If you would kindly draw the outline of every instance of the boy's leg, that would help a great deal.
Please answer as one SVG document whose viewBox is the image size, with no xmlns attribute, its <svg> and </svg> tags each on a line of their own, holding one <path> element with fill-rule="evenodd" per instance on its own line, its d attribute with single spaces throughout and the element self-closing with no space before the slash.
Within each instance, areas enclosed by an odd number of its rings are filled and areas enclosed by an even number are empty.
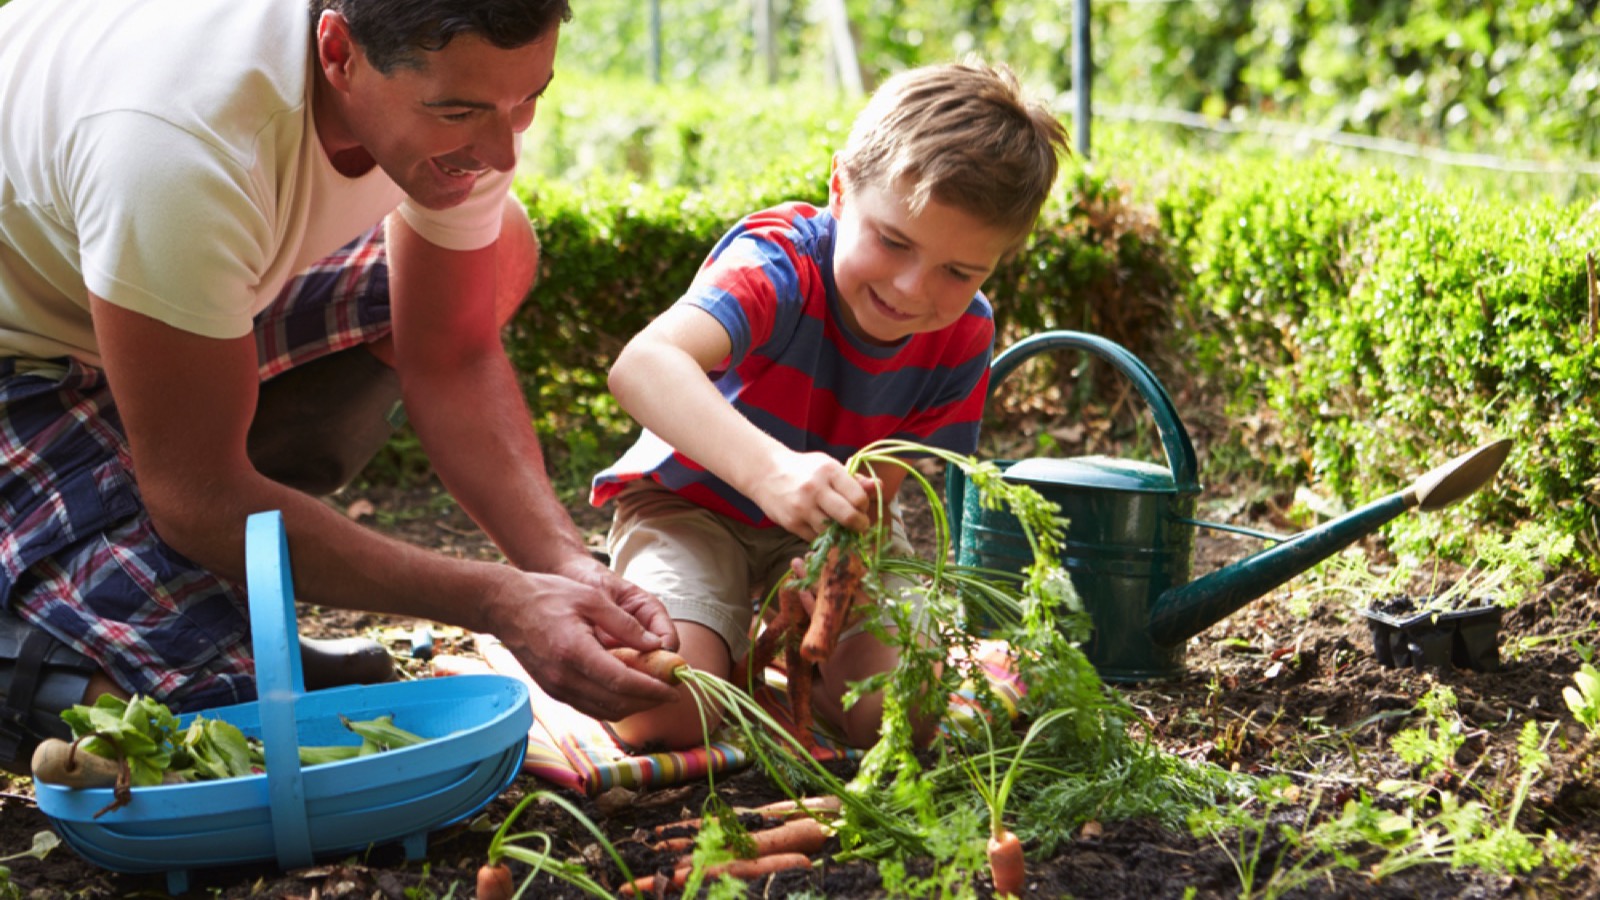
<svg viewBox="0 0 1600 900">
<path fill-rule="evenodd" d="M 405 421 L 390 335 L 389 277 L 384 229 L 380 224 L 290 282 L 273 304 L 256 317 L 256 333 L 262 385 L 247 443 L 250 459 L 262 474 L 312 495 L 332 494 L 353 480 Z M 539 262 L 539 245 L 523 207 L 508 197 L 496 250 L 501 282 L 495 306 L 502 326 L 510 321 L 533 285 Z"/>
<path fill-rule="evenodd" d="M 648 481 L 629 486 L 619 497 L 608 544 L 612 568 L 624 578 L 659 597 L 672 617 L 680 640 L 679 653 L 692 668 L 727 678 L 734 657 L 746 652 L 751 615 L 749 568 L 739 541 L 722 518 Z M 613 734 L 627 747 L 642 748 L 659 745 L 674 749 L 696 746 L 704 741 L 700 711 L 687 687 L 681 687 L 674 701 L 609 724 Z M 720 721 L 720 711 L 707 709 L 705 727 L 714 729 Z"/>
</svg>

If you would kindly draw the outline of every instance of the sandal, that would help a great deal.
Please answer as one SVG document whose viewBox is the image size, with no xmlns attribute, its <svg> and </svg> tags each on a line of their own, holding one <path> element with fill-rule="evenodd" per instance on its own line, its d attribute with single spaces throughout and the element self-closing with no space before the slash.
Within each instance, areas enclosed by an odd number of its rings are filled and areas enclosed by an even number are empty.
<svg viewBox="0 0 1600 900">
<path fill-rule="evenodd" d="M 27 622 L 8 607 L 0 607 L 0 767 L 13 771 L 26 772 L 36 743 L 48 736 L 71 740 L 71 731 L 59 714 L 82 701 L 91 676 L 100 669 L 96 663 L 41 629 Z"/>
</svg>

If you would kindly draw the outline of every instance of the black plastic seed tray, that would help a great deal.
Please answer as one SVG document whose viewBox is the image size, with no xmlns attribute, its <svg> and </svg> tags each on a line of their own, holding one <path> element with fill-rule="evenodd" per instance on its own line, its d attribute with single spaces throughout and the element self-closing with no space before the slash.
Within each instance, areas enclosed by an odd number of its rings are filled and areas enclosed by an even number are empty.
<svg viewBox="0 0 1600 900">
<path fill-rule="evenodd" d="M 1371 609 L 1360 610 L 1368 623 L 1373 642 L 1375 657 L 1382 666 L 1393 668 L 1455 668 L 1486 672 L 1499 670 L 1499 633 L 1503 609 L 1498 606 L 1490 605 L 1460 610 L 1423 611 L 1403 616 L 1397 616 Z"/>
</svg>

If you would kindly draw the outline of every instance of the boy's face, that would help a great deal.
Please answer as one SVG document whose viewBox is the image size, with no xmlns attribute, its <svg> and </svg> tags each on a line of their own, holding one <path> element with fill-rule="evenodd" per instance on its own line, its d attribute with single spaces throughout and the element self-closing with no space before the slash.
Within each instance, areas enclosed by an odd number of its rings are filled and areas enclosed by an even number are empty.
<svg viewBox="0 0 1600 900">
<path fill-rule="evenodd" d="M 501 49 L 472 34 L 458 35 L 441 50 L 426 52 L 424 69 L 398 68 L 386 75 L 375 70 L 343 29 L 342 22 L 325 14 L 321 34 L 326 69 L 331 55 L 338 70 L 336 87 L 342 98 L 331 136 L 357 146 L 344 153 L 365 155 L 421 206 L 443 210 L 465 201 L 479 177 L 490 171 L 508 171 L 517 164 L 516 136 L 531 125 L 538 99 L 552 79 L 558 36 L 557 30 L 524 47 Z"/>
<path fill-rule="evenodd" d="M 957 321 L 1010 246 L 1013 237 L 955 207 L 930 200 L 918 215 L 909 211 L 902 191 L 850 183 L 835 159 L 830 186 L 829 208 L 838 224 L 833 266 L 845 327 L 863 340 L 888 346 L 910 335 L 938 331 Z"/>
</svg>

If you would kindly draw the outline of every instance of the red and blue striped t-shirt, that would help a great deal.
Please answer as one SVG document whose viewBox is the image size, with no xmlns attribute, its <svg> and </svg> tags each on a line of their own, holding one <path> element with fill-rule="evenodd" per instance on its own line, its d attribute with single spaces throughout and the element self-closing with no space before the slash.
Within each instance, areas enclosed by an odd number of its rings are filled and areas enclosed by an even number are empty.
<svg viewBox="0 0 1600 900">
<path fill-rule="evenodd" d="M 896 438 L 965 454 L 975 451 L 994 339 L 992 309 L 980 292 L 959 320 L 940 331 L 912 335 L 888 348 L 863 342 L 842 325 L 832 271 L 835 221 L 826 210 L 795 201 L 745 217 L 717 243 L 686 294 L 678 301 L 707 311 L 725 327 L 732 340 L 731 356 L 709 375 L 724 397 L 748 419 L 787 446 L 799 452 L 824 452 L 842 461 L 874 440 Z M 758 506 L 646 429 L 635 444 L 592 482 L 591 504 L 602 506 L 631 481 L 648 476 L 696 504 L 753 525 L 772 525 Z"/>
</svg>

